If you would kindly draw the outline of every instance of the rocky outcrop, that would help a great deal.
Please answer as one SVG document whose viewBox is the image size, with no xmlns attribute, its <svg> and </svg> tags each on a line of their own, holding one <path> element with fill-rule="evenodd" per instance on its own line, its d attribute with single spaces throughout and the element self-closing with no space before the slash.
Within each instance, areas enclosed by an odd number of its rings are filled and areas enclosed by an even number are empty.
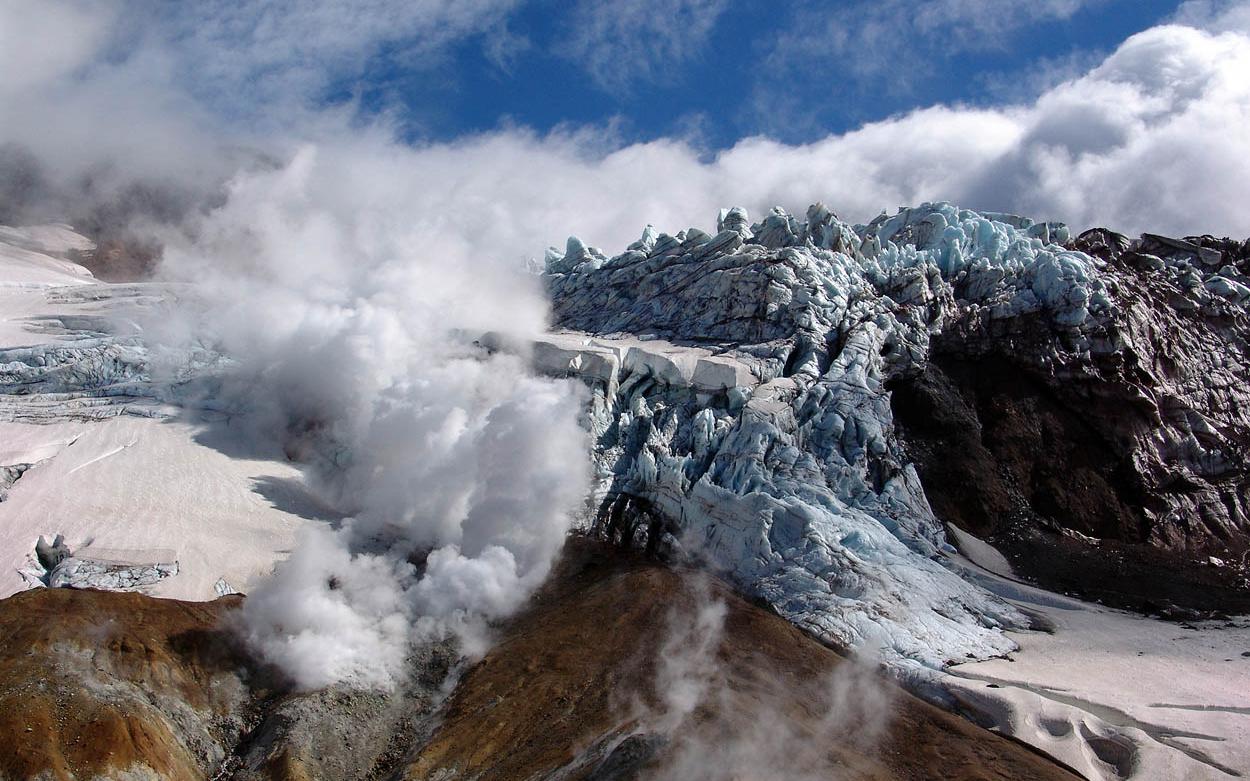
<svg viewBox="0 0 1250 781">
<path fill-rule="evenodd" d="M 1245 243 L 1199 237 L 1178 240 L 1148 234 L 1137 240 L 1097 228 L 1068 243 L 1102 261 L 1101 273 L 1115 292 L 1117 314 L 1100 326 L 1104 339 L 1087 357 L 1056 366 L 1036 360 L 1054 337 L 1044 323 L 1028 319 L 948 330 L 933 340 L 931 354 L 921 373 L 892 382 L 892 404 L 897 425 L 939 517 L 992 540 L 1011 557 L 1018 570 L 1057 590 L 1080 593 L 1128 608 L 1193 616 L 1197 611 L 1250 609 L 1240 568 L 1209 566 L 1210 556 L 1236 562 L 1247 547 L 1245 442 L 1250 426 L 1246 411 L 1246 298 L 1236 289 L 1245 282 L 1250 249 Z"/>
<path fill-rule="evenodd" d="M 588 541 L 576 539 L 535 605 L 501 628 L 495 649 L 463 676 L 445 701 L 455 654 L 445 647 L 427 647 L 411 656 L 409 681 L 389 693 L 333 688 L 295 695 L 236 648 L 227 619 L 244 598 L 238 595 L 203 604 L 156 599 L 139 594 L 45 589 L 23 592 L 0 602 L 0 780 L 181 779 L 358 780 L 381 778 L 645 778 L 698 745 L 766 752 L 770 761 L 786 749 L 800 752 L 807 778 L 841 778 L 849 766 L 862 778 L 907 779 L 933 773 L 952 779 L 1070 779 L 1065 770 L 1021 746 L 914 699 L 864 670 L 855 690 L 874 694 L 869 712 L 880 727 L 868 733 L 861 722 L 831 715 L 831 679 L 853 666 L 776 617 L 715 584 L 700 588 L 695 579 Z M 659 703 L 657 670 L 686 658 L 690 651 L 665 640 L 666 633 L 706 605 L 723 605 L 724 627 L 712 627 L 723 641 L 709 650 L 719 659 L 706 703 L 696 716 L 659 727 L 629 702 Z M 770 714 L 768 733 L 755 734 L 761 707 Z"/>
<path fill-rule="evenodd" d="M 909 696 L 717 583 L 574 538 L 555 576 L 485 658 L 464 675 L 441 713 L 440 723 L 399 777 L 412 780 L 472 778 L 491 781 L 525 778 L 602 779 L 709 778 L 882 779 L 1069 779 L 1075 776 L 1030 750 Z M 692 625 L 713 635 L 706 644 L 679 642 Z M 686 697 L 690 711 L 673 713 L 674 700 Z"/>
<path fill-rule="evenodd" d="M 1115 283 L 1121 316 L 1105 326 L 1117 349 L 1096 353 L 1083 387 L 1068 388 L 1076 398 L 1093 397 L 1121 413 L 1091 416 L 1090 423 L 1108 439 L 1118 459 L 1127 460 L 1142 522 L 1141 540 L 1169 547 L 1245 549 L 1250 526 L 1246 497 L 1250 496 L 1250 466 L 1245 448 L 1250 440 L 1250 392 L 1246 385 L 1250 370 L 1250 243 L 1199 237 L 1177 240 L 1145 233 L 1139 241 L 1126 242 L 1123 236 L 1114 236 L 1106 254 L 1106 276 Z M 1094 231 L 1077 238 L 1075 248 L 1098 251 L 1094 245 L 1107 231 Z"/>
<path fill-rule="evenodd" d="M 540 365 L 549 372 L 582 376 L 593 390 L 589 420 L 595 437 L 601 527 L 619 532 L 623 503 L 633 503 L 660 520 L 629 530 L 638 543 L 659 546 L 647 536 L 706 558 L 795 622 L 832 641 L 881 645 L 899 669 L 934 668 L 954 658 L 1000 653 L 1010 647 L 996 630 L 1025 620 L 1015 611 L 944 569 L 942 519 L 985 533 L 1018 508 L 991 495 L 969 512 L 945 515 L 966 496 L 980 497 L 983 474 L 1000 472 L 994 448 L 959 468 L 943 468 L 954 441 L 903 435 L 954 409 L 927 409 L 916 388 L 950 381 L 941 370 L 998 378 L 1040 400 L 1017 410 L 1037 436 L 1016 436 L 991 412 L 1028 474 L 1003 478 L 1038 516 L 1089 535 L 1144 541 L 1159 547 L 1245 548 L 1248 473 L 1241 444 L 1250 440 L 1245 352 L 1249 284 L 1240 244 L 1153 238 L 1132 242 L 1103 230 L 1072 239 L 1065 226 L 929 203 L 852 227 L 817 204 L 803 222 L 779 210 L 749 228 L 740 209 L 722 213 L 715 237 L 693 228 L 671 237 L 648 227 L 639 241 L 611 259 L 571 239 L 567 252 L 549 251 L 547 276 L 556 324 L 570 331 L 545 346 Z M 699 364 L 712 358 L 741 372 L 720 385 L 697 380 Z M 940 430 L 979 438 L 975 418 Z M 911 400 L 905 423 L 902 433 L 894 420 L 901 396 Z M 938 517 L 930 509 L 928 494 L 940 497 Z"/>
<path fill-rule="evenodd" d="M 234 671 L 245 664 L 214 627 L 233 602 L 191 603 L 157 600 L 141 595 L 58 589 L 41 589 L 20 593 L 0 602 L 0 628 L 6 640 L 0 647 L 0 733 L 5 736 L 0 754 L 0 777 L 7 780 L 116 778 L 137 779 L 204 779 L 222 762 L 244 728 L 248 692 Z"/>
<path fill-rule="evenodd" d="M 1030 418 L 1050 428 L 1042 438 L 1002 431 L 998 451 L 1008 462 L 1027 461 L 1036 481 L 1011 466 L 1031 508 L 1050 521 L 1097 538 L 1150 543 L 1164 548 L 1243 550 L 1250 530 L 1246 502 L 1249 488 L 1245 444 L 1250 438 L 1247 350 L 1248 318 L 1247 258 L 1242 244 L 1209 241 L 1204 245 L 1147 234 L 1137 241 L 1096 229 L 1071 242 L 1072 249 L 1089 252 L 1114 306 L 1086 330 L 1089 350 L 1070 353 L 1053 349 L 1059 336 L 1046 320 L 1033 316 L 993 319 L 964 315 L 934 338 L 923 384 L 938 385 L 950 381 L 964 388 L 981 387 L 987 396 L 1031 398 L 1028 410 L 1002 402 L 986 424 L 1002 427 L 1004 417 Z M 983 532 L 992 526 L 983 512 L 972 528 Z M 1008 453 L 1013 436 L 1028 452 Z"/>
<path fill-rule="evenodd" d="M 129 591 L 152 585 L 164 579 L 178 574 L 179 565 L 173 550 L 122 551 L 108 550 L 88 545 L 73 552 L 62 535 L 58 534 L 50 541 L 41 536 L 35 546 L 35 559 L 33 565 L 18 571 L 30 587 L 93 589 L 112 591 Z"/>
<path fill-rule="evenodd" d="M 69 589 L 36 589 L 0 601 L 0 721 L 0 778 L 4 781 L 98 779 L 364 779 L 395 765 L 419 739 L 427 720 L 440 701 L 454 654 L 444 646 L 414 650 L 411 679 L 392 692 L 359 692 L 337 687 L 309 693 L 292 693 L 279 675 L 261 666 L 242 650 L 230 628 L 229 615 L 244 599 L 236 595 L 205 603 L 156 599 L 141 594 Z"/>
</svg>

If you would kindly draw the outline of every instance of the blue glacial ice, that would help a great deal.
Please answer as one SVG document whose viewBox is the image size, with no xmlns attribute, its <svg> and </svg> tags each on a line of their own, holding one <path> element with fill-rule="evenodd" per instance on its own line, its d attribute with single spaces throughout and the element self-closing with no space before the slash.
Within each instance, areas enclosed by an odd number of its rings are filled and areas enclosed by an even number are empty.
<svg viewBox="0 0 1250 781">
<path fill-rule="evenodd" d="M 866 225 L 848 225 L 819 203 L 801 221 L 777 208 L 753 226 L 742 208 L 720 212 L 715 236 L 694 228 L 669 236 L 650 227 L 623 253 L 609 259 L 575 239 L 548 252 L 546 277 L 558 330 L 541 340 L 534 353 L 539 368 L 551 374 L 581 377 L 593 391 L 587 419 L 595 441 L 597 526 L 602 531 L 699 557 L 794 622 L 831 642 L 875 651 L 903 677 L 923 677 L 949 663 L 1004 654 L 1015 648 L 1002 629 L 1028 625 L 1026 617 L 1004 601 L 962 578 L 946 559 L 952 549 L 894 430 L 888 383 L 923 369 L 931 339 L 949 327 L 978 328 L 997 319 L 1039 317 L 1054 336 L 1054 351 L 1078 354 L 1091 348 L 1093 324 L 1114 312 L 1097 258 L 1065 248 L 1067 227 L 936 203 L 882 215 Z M 1207 284 L 1220 294 L 1238 292 L 1216 280 Z M 627 516 L 656 519 L 622 529 Z"/>
</svg>

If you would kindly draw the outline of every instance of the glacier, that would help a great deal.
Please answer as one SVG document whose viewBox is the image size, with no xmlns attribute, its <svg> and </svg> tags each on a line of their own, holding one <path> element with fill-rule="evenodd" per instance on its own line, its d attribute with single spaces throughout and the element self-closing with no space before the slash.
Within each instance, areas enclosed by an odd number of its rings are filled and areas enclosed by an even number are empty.
<svg viewBox="0 0 1250 781">
<path fill-rule="evenodd" d="M 819 203 L 809 208 L 803 220 L 776 208 L 755 224 L 741 207 L 721 211 L 714 234 L 691 228 L 670 236 L 648 225 L 638 240 L 612 258 L 572 236 L 563 248 L 547 251 L 545 279 L 554 328 L 521 350 L 543 374 L 579 378 L 591 391 L 584 420 L 594 442 L 595 486 L 583 527 L 622 542 L 702 560 L 825 641 L 878 653 L 901 677 L 926 678 L 947 665 L 1000 656 L 1016 647 L 1003 630 L 1027 627 L 1031 619 L 951 562 L 955 551 L 932 510 L 891 411 L 891 385 L 923 372 L 935 340 L 955 339 L 1014 351 L 1062 384 L 1096 373 L 1099 361 L 1150 363 L 1134 356 L 1153 335 L 1133 331 L 1159 322 L 1140 316 L 1128 285 L 1133 281 L 1109 266 L 1103 250 L 1126 251 L 1130 242 L 1107 231 L 1093 231 L 1076 242 L 1062 224 L 997 213 L 978 213 L 941 202 L 901 210 L 852 226 Z M 3 230 L 7 316 L 0 325 L 0 422 L 20 446 L 2 454 L 8 514 L 34 514 L 50 525 L 10 533 L 29 536 L 78 529 L 76 545 L 90 536 L 100 520 L 80 517 L 64 528 L 55 513 L 82 511 L 23 496 L 11 487 L 20 479 L 32 498 L 34 485 L 99 473 L 112 493 L 121 462 L 145 451 L 184 454 L 181 425 L 192 439 L 200 429 L 191 418 L 213 415 L 230 420 L 214 396 L 232 361 L 202 341 L 163 346 L 144 330 L 170 308 L 194 306 L 194 291 L 167 283 L 101 284 L 64 257 L 89 243 L 63 226 Z M 1228 445 L 1245 418 L 1236 398 L 1205 404 L 1221 388 L 1236 389 L 1233 380 L 1200 384 L 1191 379 L 1151 390 L 1162 424 L 1141 434 L 1142 469 L 1183 466 L 1191 481 L 1225 472 L 1236 450 Z M 1250 300 L 1250 280 L 1216 251 L 1149 234 L 1137 246 L 1134 262 L 1186 292 L 1171 307 L 1227 316 Z M 247 587 L 295 529 L 305 525 L 282 507 L 271 518 L 249 508 L 245 535 L 265 519 L 282 532 L 248 558 L 247 567 L 205 559 L 162 582 L 159 592 L 198 599 L 217 593 L 218 578 Z M 1213 484 L 1216 528 L 1238 528 L 1245 500 Z M 1236 376 L 1228 354 L 1193 359 L 1204 379 Z M 209 471 L 224 482 L 238 481 L 223 454 L 186 456 L 190 471 L 223 460 Z M 137 529 L 104 541 L 110 548 L 141 549 L 146 541 Z M 1157 513 L 1162 519 L 1182 514 L 1194 491 L 1178 493 Z M 246 482 L 223 492 L 250 508 L 254 493 Z M 486 349 L 518 349 L 488 333 L 478 341 Z M 60 453 L 65 466 L 30 469 Z M 299 483 L 294 464 L 276 482 Z M 200 536 L 162 538 L 163 549 Z"/>
<path fill-rule="evenodd" d="M 818 203 L 801 220 L 778 208 L 753 225 L 741 207 L 721 211 L 714 235 L 692 227 L 671 236 L 647 225 L 640 239 L 612 258 L 574 237 L 546 254 L 545 271 L 556 330 L 537 344 L 533 360 L 547 374 L 580 377 L 593 392 L 586 422 L 593 434 L 597 481 L 589 527 L 614 539 L 704 561 L 790 620 L 835 644 L 874 651 L 901 677 L 919 684 L 947 665 L 1004 655 L 1016 647 L 1003 631 L 1030 625 L 1019 608 L 964 578 L 893 422 L 890 385 L 922 373 L 935 340 L 954 335 L 973 343 L 991 336 L 1057 381 L 1095 373 L 1100 360 L 1121 360 L 1134 345 L 1126 283 L 1100 256 L 1079 250 L 1064 224 L 927 202 L 862 224 L 849 225 Z M 1191 295 L 1176 307 L 1240 307 L 1248 281 L 1235 268 L 1205 269 L 1196 247 L 1180 241 L 1183 258 L 1149 256 Z M 1159 399 L 1192 412 L 1175 436 L 1186 448 L 1143 444 L 1143 465 L 1157 452 L 1173 466 L 1182 451 L 1196 474 L 1233 451 L 1226 440 L 1188 433 L 1203 426 L 1203 398 Z M 1228 502 L 1227 526 L 1244 522 L 1243 499 Z"/>
</svg>

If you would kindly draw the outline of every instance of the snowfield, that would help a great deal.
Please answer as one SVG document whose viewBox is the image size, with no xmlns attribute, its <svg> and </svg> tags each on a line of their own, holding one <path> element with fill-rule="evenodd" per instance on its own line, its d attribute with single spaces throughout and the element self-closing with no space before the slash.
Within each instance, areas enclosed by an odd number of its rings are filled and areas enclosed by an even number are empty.
<svg viewBox="0 0 1250 781">
<path fill-rule="evenodd" d="M 1054 631 L 1009 632 L 1021 648 L 1004 658 L 952 666 L 946 685 L 963 706 L 999 730 L 1036 747 L 1093 779 L 1224 779 L 1250 775 L 1250 616 L 1226 622 L 1173 623 L 1127 613 L 1036 589 L 1001 573 L 1002 558 L 987 544 L 961 533 L 971 544 L 962 546 L 968 558 L 961 557 L 970 577 L 1019 607 L 1044 617 Z"/>
<path fill-rule="evenodd" d="M 230 421 L 220 414 L 187 411 L 170 402 L 177 391 L 150 380 L 147 349 L 136 338 L 143 312 L 159 305 L 170 293 L 156 285 L 115 285 L 96 282 L 87 269 L 66 259 L 65 252 L 92 246 L 65 226 L 0 230 L 0 473 L 14 476 L 0 503 L 0 597 L 26 588 L 41 571 L 33 559 L 37 538 L 62 533 L 74 554 L 136 565 L 162 563 L 173 554 L 179 573 L 144 589 L 155 596 L 196 600 L 215 599 L 219 580 L 243 592 L 289 550 L 300 527 L 318 522 L 319 510 L 302 489 L 301 473 L 278 452 L 248 452 L 236 443 L 248 439 L 228 436 Z"/>
</svg>

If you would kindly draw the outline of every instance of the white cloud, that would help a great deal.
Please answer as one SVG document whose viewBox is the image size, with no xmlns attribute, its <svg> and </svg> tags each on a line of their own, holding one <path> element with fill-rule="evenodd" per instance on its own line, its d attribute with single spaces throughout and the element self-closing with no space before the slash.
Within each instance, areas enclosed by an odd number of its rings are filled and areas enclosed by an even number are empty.
<svg viewBox="0 0 1250 781">
<path fill-rule="evenodd" d="M 1132 232 L 1150 229 L 1175 233 L 1216 232 L 1242 236 L 1250 234 L 1250 218 L 1240 206 L 1250 175 L 1250 135 L 1243 131 L 1250 119 L 1250 37 L 1232 34 L 1211 35 L 1188 27 L 1164 26 L 1135 35 L 1092 73 L 1047 92 L 1022 117 L 1022 141 L 1006 155 L 986 163 L 978 184 L 955 196 L 983 206 L 996 202 L 1017 210 L 1046 212 L 1081 226 L 1101 224 Z"/>
<path fill-rule="evenodd" d="M 9 0 L 0 6 L 0 75 L 0 97 L 7 91 L 38 86 L 61 77 L 86 64 L 97 52 L 104 40 L 113 16 L 113 9 L 103 3 L 86 3 L 69 0 Z"/>
<path fill-rule="evenodd" d="M 1066 220 L 1079 229 L 1100 224 L 1132 233 L 1148 230 L 1176 233 L 1213 232 L 1241 236 L 1250 235 L 1250 214 L 1242 207 L 1250 174 L 1250 37 L 1232 33 L 1217 35 L 1182 26 L 1163 26 L 1135 35 L 1091 72 L 1050 89 L 1031 104 L 988 109 L 941 106 L 917 111 L 804 145 L 788 145 L 762 138 L 745 139 L 706 163 L 678 143 L 661 141 L 624 148 L 561 178 L 554 160 L 544 180 L 556 193 L 575 192 L 583 208 L 565 223 L 591 241 L 618 248 L 635 225 L 648 220 L 673 231 L 693 222 L 707 229 L 716 205 L 742 204 L 756 212 L 776 203 L 797 211 L 818 198 L 851 219 L 868 219 L 880 209 L 932 199 L 950 200 L 979 209 L 1016 211 L 1041 218 Z M 558 143 L 537 143 L 534 152 L 555 152 Z"/>
<path fill-rule="evenodd" d="M 710 230 L 717 208 L 738 203 L 757 214 L 777 203 L 797 212 L 819 199 L 849 218 L 866 221 L 882 209 L 933 199 L 949 199 L 978 209 L 1019 211 L 1039 218 L 1067 220 L 1079 229 L 1101 224 L 1125 231 L 1250 233 L 1250 215 L 1242 207 L 1250 162 L 1250 140 L 1244 132 L 1250 112 L 1250 38 L 1234 34 L 1214 35 L 1186 27 L 1164 26 L 1136 35 L 1090 73 L 1054 87 L 1032 104 L 992 109 L 935 106 L 804 145 L 788 145 L 761 137 L 745 139 L 708 160 L 681 141 L 664 139 L 621 147 L 605 153 L 584 136 L 557 134 L 545 137 L 509 130 L 419 150 L 427 181 L 450 211 L 488 209 L 493 218 L 477 221 L 481 238 L 504 253 L 539 255 L 541 243 L 559 243 L 569 231 L 608 249 L 624 247 L 647 222 L 673 232 L 693 224 Z"/>
<path fill-rule="evenodd" d="M 921 4 L 907 0 L 859 0 L 832 8 L 822 3 L 800 3 L 792 20 L 772 43 L 767 58 L 770 67 L 785 72 L 829 72 L 831 80 L 853 79 L 863 86 L 880 87 L 893 92 L 906 92 L 936 76 L 932 62 L 963 52 L 1001 49 L 1009 43 L 1011 36 L 1040 22 L 1066 20 L 1084 8 L 1103 3 L 1107 0 L 1039 0 L 1023 3 L 1013 0 L 933 0 Z"/>
<path fill-rule="evenodd" d="M 1045 91 L 1032 103 L 996 108 L 932 107 L 797 146 L 751 137 L 710 158 L 672 138 L 620 147 L 610 129 L 576 128 L 541 137 L 518 128 L 417 148 L 417 165 L 432 191 L 442 191 L 447 208 L 487 209 L 514 232 L 481 227 L 503 252 L 532 255 L 570 231 L 607 246 L 621 246 L 647 221 L 675 230 L 692 223 L 707 226 L 718 207 L 736 202 L 758 211 L 777 203 L 798 211 L 817 198 L 852 218 L 867 219 L 880 209 L 927 199 L 950 199 L 974 207 L 1023 211 L 1084 226 L 1102 222 L 1124 230 L 1250 232 L 1248 219 L 1236 205 L 1244 193 L 1250 86 L 1245 76 L 1250 39 L 1240 32 L 1214 33 L 1177 25 L 1158 27 L 1133 37 L 1096 68 Z M 253 2 L 197 32 L 185 51 L 168 48 L 169 34 L 122 59 L 82 61 L 87 45 L 71 44 L 73 67 L 48 70 L 59 76 L 0 104 L 0 140 L 22 143 L 69 179 L 89 169 L 100 182 L 101 160 L 134 177 L 189 182 L 222 181 L 240 161 L 239 148 L 282 160 L 300 139 L 336 143 L 354 133 L 351 106 L 330 112 L 277 103 L 259 125 L 204 107 L 176 77 L 244 19 L 258 30 L 215 56 L 244 52 L 237 76 L 283 62 L 298 70 L 306 52 L 334 62 L 391 35 L 386 19 L 406 35 L 426 28 L 429 42 L 446 41 L 497 21 L 511 2 L 420 5 L 398 12 L 383 2 L 369 20 L 342 21 L 340 30 L 315 32 L 315 19 L 339 24 L 345 5 L 319 0 L 294 19 L 287 4 L 268 12 Z M 986 12 L 990 4 L 948 1 L 932 6 L 909 26 L 952 24 Z M 1036 5 L 1014 16 L 997 9 L 997 25 L 1073 13 L 1080 4 L 1067 1 Z M 606 6 L 587 5 L 599 34 L 608 36 L 642 7 L 625 4 L 614 17 Z M 1206 4 L 1203 20 L 1231 18 L 1247 4 Z M 673 44 L 677 23 L 648 45 L 658 52 Z M 650 30 L 654 12 L 629 29 Z M 720 7 L 714 4 L 701 15 L 706 23 Z M 1181 11 L 1196 19 L 1198 4 Z"/>
<path fill-rule="evenodd" d="M 701 52 L 711 31 L 728 6 L 727 0 L 578 0 L 567 22 L 568 34 L 556 43 L 556 53 L 583 67 L 603 89 L 611 91 L 626 90 L 633 84 L 677 77 L 680 68 Z"/>
<path fill-rule="evenodd" d="M 344 95 L 380 57 L 406 73 L 441 64 L 450 46 L 478 36 L 495 49 L 506 17 L 523 0 L 277 0 L 209 0 L 193 3 L 167 3 L 149 0 L 18 0 L 0 5 L 0 145 L 16 144 L 40 159 L 47 209 L 26 209 L 44 219 L 73 212 L 74 198 L 121 199 L 134 181 L 142 181 L 171 201 L 187 201 L 215 190 L 237 166 L 271 155 L 283 156 L 291 130 L 316 137 L 328 123 L 336 130 L 352 120 L 354 104 L 324 107 L 325 91 L 334 88 Z"/>
<path fill-rule="evenodd" d="M 1215 32 L 1238 31 L 1244 33 L 1250 32 L 1250 3 L 1245 0 L 1186 0 L 1179 7 L 1173 18 L 1176 23 L 1197 27 Z"/>
</svg>

